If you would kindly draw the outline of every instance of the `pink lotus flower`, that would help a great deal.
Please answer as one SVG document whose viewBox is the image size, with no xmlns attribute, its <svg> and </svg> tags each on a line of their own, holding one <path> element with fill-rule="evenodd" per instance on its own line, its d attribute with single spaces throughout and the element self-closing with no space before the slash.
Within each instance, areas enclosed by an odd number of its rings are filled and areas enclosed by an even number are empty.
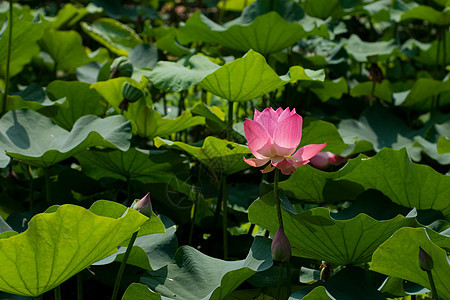
<svg viewBox="0 0 450 300">
<path fill-rule="evenodd" d="M 295 172 L 297 168 L 308 163 L 312 157 L 324 148 L 327 144 L 311 144 L 296 150 L 301 141 L 302 129 L 302 117 L 294 110 L 278 108 L 276 111 L 272 108 L 267 108 L 260 112 L 255 109 L 254 120 L 246 119 L 244 123 L 244 131 L 248 142 L 248 146 L 255 158 L 249 159 L 244 158 L 245 162 L 254 167 L 260 167 L 270 161 L 272 162 L 262 171 L 264 173 L 269 172 L 276 168 L 280 169 L 283 174 L 289 175 Z"/>
<path fill-rule="evenodd" d="M 319 152 L 319 153 L 310 159 L 310 164 L 314 167 L 318 169 L 325 169 L 332 165 L 336 166 L 339 165 L 347 160 L 347 158 L 339 155 L 334 154 L 330 152 Z"/>
</svg>

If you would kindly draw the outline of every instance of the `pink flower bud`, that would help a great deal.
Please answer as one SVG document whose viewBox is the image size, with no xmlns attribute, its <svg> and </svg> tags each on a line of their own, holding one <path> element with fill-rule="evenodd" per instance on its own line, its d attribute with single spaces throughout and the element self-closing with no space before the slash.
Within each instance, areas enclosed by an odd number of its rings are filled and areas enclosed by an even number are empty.
<svg viewBox="0 0 450 300">
<path fill-rule="evenodd" d="M 272 242 L 271 249 L 272 259 L 275 261 L 287 262 L 290 260 L 291 254 L 291 246 L 289 241 L 283 230 L 280 225 L 274 237 Z"/>
<path fill-rule="evenodd" d="M 147 193 L 144 197 L 133 205 L 133 209 L 134 209 L 148 217 L 151 217 L 153 212 L 152 210 L 152 206 L 150 197 L 150 193 Z"/>
<path fill-rule="evenodd" d="M 420 247 L 419 248 L 419 264 L 420 268 L 424 271 L 431 271 L 433 268 L 433 260 L 430 255 L 426 252 Z"/>
<path fill-rule="evenodd" d="M 310 164 L 316 168 L 321 169 L 325 169 L 332 165 L 336 166 L 341 164 L 347 160 L 347 158 L 334 154 L 330 152 L 320 152 L 310 159 Z"/>
</svg>

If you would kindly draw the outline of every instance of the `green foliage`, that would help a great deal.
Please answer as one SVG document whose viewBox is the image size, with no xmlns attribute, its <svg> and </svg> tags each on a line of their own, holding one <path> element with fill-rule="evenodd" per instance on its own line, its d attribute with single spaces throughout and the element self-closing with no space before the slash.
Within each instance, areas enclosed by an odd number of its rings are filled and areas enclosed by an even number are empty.
<svg viewBox="0 0 450 300">
<path fill-rule="evenodd" d="M 450 1 L 272 0 L 211 1 L 98 0 L 73 3 L 28 1 L 14 1 L 12 12 L 7 1 L 0 4 L 0 298 L 36 297 L 62 286 L 62 299 L 111 297 L 113 284 L 126 299 L 404 299 L 415 293 L 419 299 L 429 298 L 432 285 L 426 272 L 419 267 L 420 247 L 433 259 L 432 277 L 439 297 L 449 299 L 450 155 L 450 50 L 449 13 Z M 284 230 L 292 247 L 292 257 L 288 263 L 272 263 L 270 239 L 280 226 L 275 199 L 280 201 Z M 289 156 L 292 139 L 301 143 L 297 147 L 327 143 L 322 152 L 289 175 L 268 172 L 273 164 L 289 164 L 300 156 L 307 157 L 312 148 L 304 148 L 293 158 Z M 292 111 L 302 116 L 301 137 L 288 126 L 271 136 L 276 112 L 257 117 L 267 107 Z M 249 145 L 249 123 L 256 118 L 271 137 L 262 145 L 257 144 L 262 127 Z M 144 194 L 151 212 L 149 219 L 131 208 Z M 243 158 L 256 158 L 258 167 L 251 167 Z M 270 162 L 257 154 L 272 155 Z M 124 274 L 115 286 L 116 274 Z M 296 118 L 283 119 L 284 126 Z M 275 148 L 286 153 L 275 156 Z M 79 289 L 75 296 L 75 274 Z"/>
</svg>

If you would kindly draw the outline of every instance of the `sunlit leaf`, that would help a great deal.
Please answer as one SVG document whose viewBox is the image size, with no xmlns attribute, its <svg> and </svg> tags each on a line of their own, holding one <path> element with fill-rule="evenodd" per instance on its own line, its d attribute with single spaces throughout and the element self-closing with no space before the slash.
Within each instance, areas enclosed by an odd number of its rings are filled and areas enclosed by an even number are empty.
<svg viewBox="0 0 450 300">
<path fill-rule="evenodd" d="M 268 93 L 288 83 L 292 83 L 298 80 L 313 80 L 324 81 L 324 75 L 323 70 L 317 71 L 305 69 L 299 66 L 293 66 L 286 75 L 278 76 L 275 72 L 266 62 L 264 57 L 251 49 L 245 56 L 221 67 L 213 63 L 206 57 L 198 55 L 192 57 L 189 62 L 191 67 L 190 70 L 180 64 L 167 62 L 158 63 L 149 77 L 156 87 L 171 92 L 186 90 L 196 84 L 208 91 L 227 100 L 240 102 L 247 101 Z"/>
<path fill-rule="evenodd" d="M 352 200 L 364 190 L 359 186 L 347 181 L 335 181 L 353 171 L 361 162 L 365 155 L 360 155 L 358 158 L 350 159 L 346 165 L 338 171 L 332 172 L 326 172 L 315 168 L 309 165 L 302 166 L 285 181 L 280 182 L 279 186 L 289 195 L 301 200 L 318 203 L 331 202 L 342 200 Z"/>
<path fill-rule="evenodd" d="M 0 289 L 15 294 L 36 297 L 59 285 L 94 262 L 116 251 L 116 247 L 123 241 L 131 236 L 148 218 L 133 210 L 129 210 L 122 218 L 111 218 L 97 215 L 79 206 L 66 204 L 58 208 L 56 212 L 39 214 L 30 220 L 28 229 L 23 233 L 7 238 L 0 239 L 0 259 L 2 267 L 0 271 Z"/>
<path fill-rule="evenodd" d="M 227 24 L 221 25 L 217 24 L 209 19 L 198 11 L 193 14 L 193 16 L 189 18 L 185 25 L 180 27 L 178 38 L 181 43 L 185 44 L 196 41 L 200 41 L 212 43 L 218 43 L 232 49 L 243 51 L 247 51 L 251 49 L 264 54 L 275 52 L 292 45 L 308 34 L 300 23 L 291 23 L 286 21 L 276 12 L 270 12 L 258 17 L 251 23 L 239 23 L 234 20 Z"/>
<path fill-rule="evenodd" d="M 126 81 L 137 87 L 143 89 L 144 83 L 137 83 L 133 80 L 129 78 L 125 78 L 121 77 L 103 82 L 99 82 L 91 86 L 94 89 L 119 112 L 122 112 L 124 117 L 130 120 L 134 133 L 144 137 L 153 137 L 160 136 L 164 137 L 176 132 L 195 126 L 205 124 L 205 120 L 203 117 L 193 116 L 190 111 L 184 111 L 177 119 L 163 118 L 160 113 L 152 108 L 149 104 L 150 100 L 146 96 L 133 103 L 130 103 L 127 111 L 123 111 L 118 107 L 123 99 L 122 94 L 122 86 Z"/>
<path fill-rule="evenodd" d="M 43 51 L 49 53 L 56 65 L 57 70 L 62 70 L 74 73 L 76 68 L 91 62 L 91 60 L 87 55 L 86 51 L 82 44 L 82 38 L 80 34 L 75 31 L 59 31 L 52 29 L 48 29 L 45 33 L 40 42 Z"/>
<path fill-rule="evenodd" d="M 247 146 L 209 136 L 204 141 L 203 145 L 199 147 L 192 146 L 181 142 L 175 142 L 158 138 L 154 140 L 156 147 L 164 146 L 179 149 L 185 151 L 197 159 L 205 165 L 220 173 L 231 174 L 238 172 L 249 167 L 243 160 L 243 156 L 251 153 Z"/>
<path fill-rule="evenodd" d="M 366 42 L 361 40 L 357 35 L 352 34 L 345 44 L 344 47 L 350 56 L 354 58 L 358 62 L 378 61 L 382 61 L 387 58 L 400 53 L 394 41 Z"/>
<path fill-rule="evenodd" d="M 45 28 L 47 27 L 47 23 L 39 22 L 32 22 L 22 19 L 17 16 L 14 16 L 13 23 L 11 51 L 10 70 L 10 76 L 13 76 L 19 73 L 25 65 L 31 61 L 32 57 L 39 53 L 39 48 L 37 41 L 43 36 Z M 4 30 L 0 36 L 0 73 L 4 78 L 6 70 L 7 48 L 9 36 L 9 21 L 8 24 Z M 0 25 L 7 21 L 6 14 L 4 15 L 0 15 Z"/>
<path fill-rule="evenodd" d="M 431 271 L 436 287 L 438 295 L 444 299 L 450 297 L 450 288 L 448 284 L 450 280 L 450 265 L 446 251 L 441 247 L 450 248 L 450 237 L 436 234 L 432 234 L 424 228 L 402 228 L 395 233 L 374 252 L 372 262 L 370 269 L 377 272 L 417 283 L 430 289 L 430 285 L 426 271 L 421 270 L 419 263 L 419 246 L 430 255 L 433 260 L 433 268 Z M 436 236 L 439 236 L 437 240 Z"/>
<path fill-rule="evenodd" d="M 430 6 L 423 5 L 419 5 L 405 12 L 401 16 L 401 20 L 418 19 L 426 21 L 430 23 L 439 25 L 444 26 L 448 26 L 450 23 L 450 10 L 438 11 Z"/>
<path fill-rule="evenodd" d="M 111 51 L 118 55 L 127 56 L 132 49 L 142 43 L 141 38 L 129 27 L 116 20 L 107 18 L 100 18 L 90 25 L 85 22 L 80 23 L 83 30 L 92 38 L 106 47 Z"/>
<path fill-rule="evenodd" d="M 107 107 L 107 103 L 105 103 L 100 95 L 96 91 L 91 89 L 89 84 L 76 81 L 61 81 L 57 80 L 50 83 L 46 89 L 47 94 L 54 100 L 61 99 L 65 97 L 68 107 L 59 107 L 54 114 L 50 111 L 47 113 L 43 112 L 54 121 L 58 125 L 67 130 L 71 129 L 76 121 L 81 117 L 85 115 L 95 115 L 99 116 L 105 114 Z"/>
<path fill-rule="evenodd" d="M 155 271 L 149 271 L 141 277 L 141 283 L 145 284 L 163 296 L 171 298 L 175 295 L 179 298 L 188 300 L 209 299 L 223 299 L 244 281 L 257 272 L 266 270 L 272 266 L 272 260 L 270 252 L 270 240 L 260 237 L 256 237 L 248 255 L 245 260 L 229 261 L 225 261 L 208 256 L 189 246 L 182 246 L 176 253 L 173 261 L 167 266 Z"/>
<path fill-rule="evenodd" d="M 52 123 L 50 119 L 40 114 L 30 110 L 16 110 L 6 113 L 0 120 L 0 138 L 1 148 L 11 157 L 34 166 L 50 166 L 70 157 L 87 147 L 100 146 L 125 150 L 129 149 L 129 140 L 131 137 L 131 131 L 130 124 L 124 120 L 123 116 L 113 116 L 105 119 L 101 119 L 91 115 L 85 116 L 77 120 L 70 132 Z"/>
<path fill-rule="evenodd" d="M 177 239 L 175 234 L 176 228 L 175 224 L 163 216 L 162 221 L 165 221 L 165 233 L 154 233 L 143 235 L 140 232 L 144 229 L 141 227 L 138 236 L 133 245 L 130 255 L 127 260 L 127 264 L 133 265 L 148 270 L 157 270 L 169 264 L 173 257 L 178 246 Z M 102 265 L 117 261 L 122 262 L 127 246 L 119 247 L 117 252 L 95 263 L 94 265 Z M 156 216 L 152 216 L 150 220 L 155 219 L 159 220 Z"/>
<path fill-rule="evenodd" d="M 167 183 L 176 176 L 175 174 L 188 174 L 188 167 L 181 157 L 172 152 L 151 150 L 153 151 L 131 148 L 127 151 L 114 150 L 106 151 L 86 150 L 79 153 L 75 156 L 80 162 L 83 170 L 87 175 L 95 179 L 100 179 L 106 177 L 114 178 L 125 181 L 130 180 L 136 180 L 145 183 Z"/>
<path fill-rule="evenodd" d="M 320 207 L 297 213 L 282 209 L 284 230 L 292 246 L 292 255 L 296 256 L 321 260 L 341 265 L 364 263 L 370 261 L 373 251 L 398 229 L 404 226 L 411 226 L 415 224 L 415 210 L 411 211 L 406 217 L 399 215 L 387 220 L 377 220 L 362 212 L 349 218 L 341 217 L 337 214 L 330 215 L 330 211 L 326 208 Z M 249 208 L 249 221 L 275 233 L 278 227 L 277 213 L 273 193 L 271 192 L 253 202 Z"/>
<path fill-rule="evenodd" d="M 444 215 L 450 213 L 450 204 L 448 200 L 450 193 L 450 177 L 440 174 L 427 165 L 420 165 L 411 162 L 405 149 L 399 150 L 386 149 L 381 150 L 378 154 L 371 158 L 366 159 L 361 158 L 362 162 L 351 172 L 339 179 L 348 180 L 360 184 L 366 189 L 377 189 L 386 195 L 394 202 L 410 208 L 440 210 Z"/>
<path fill-rule="evenodd" d="M 408 127 L 403 120 L 398 117 L 391 111 L 379 105 L 374 105 L 366 110 L 361 116 L 359 120 L 351 119 L 345 119 L 340 122 L 337 127 L 344 141 L 351 146 L 345 151 L 344 155 L 372 150 L 379 151 L 384 148 L 391 148 L 397 150 L 405 147 L 413 160 L 419 161 L 421 157 L 421 148 L 414 145 L 414 137 L 425 134 L 425 129 L 415 130 Z"/>
</svg>

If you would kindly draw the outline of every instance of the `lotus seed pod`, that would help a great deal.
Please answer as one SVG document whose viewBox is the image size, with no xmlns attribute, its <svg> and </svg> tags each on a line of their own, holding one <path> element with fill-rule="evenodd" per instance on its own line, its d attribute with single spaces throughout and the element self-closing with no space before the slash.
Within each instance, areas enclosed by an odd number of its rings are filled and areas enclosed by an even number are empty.
<svg viewBox="0 0 450 300">
<path fill-rule="evenodd" d="M 123 56 L 116 58 L 111 65 L 110 69 L 111 73 L 110 74 L 110 78 L 125 77 L 131 77 L 133 72 L 133 66 L 131 62 L 127 57 Z"/>
<path fill-rule="evenodd" d="M 127 100 L 128 102 L 133 103 L 137 101 L 142 97 L 144 96 L 142 90 L 134 86 L 127 82 L 125 82 L 122 87 L 122 94 L 123 98 Z"/>
</svg>

